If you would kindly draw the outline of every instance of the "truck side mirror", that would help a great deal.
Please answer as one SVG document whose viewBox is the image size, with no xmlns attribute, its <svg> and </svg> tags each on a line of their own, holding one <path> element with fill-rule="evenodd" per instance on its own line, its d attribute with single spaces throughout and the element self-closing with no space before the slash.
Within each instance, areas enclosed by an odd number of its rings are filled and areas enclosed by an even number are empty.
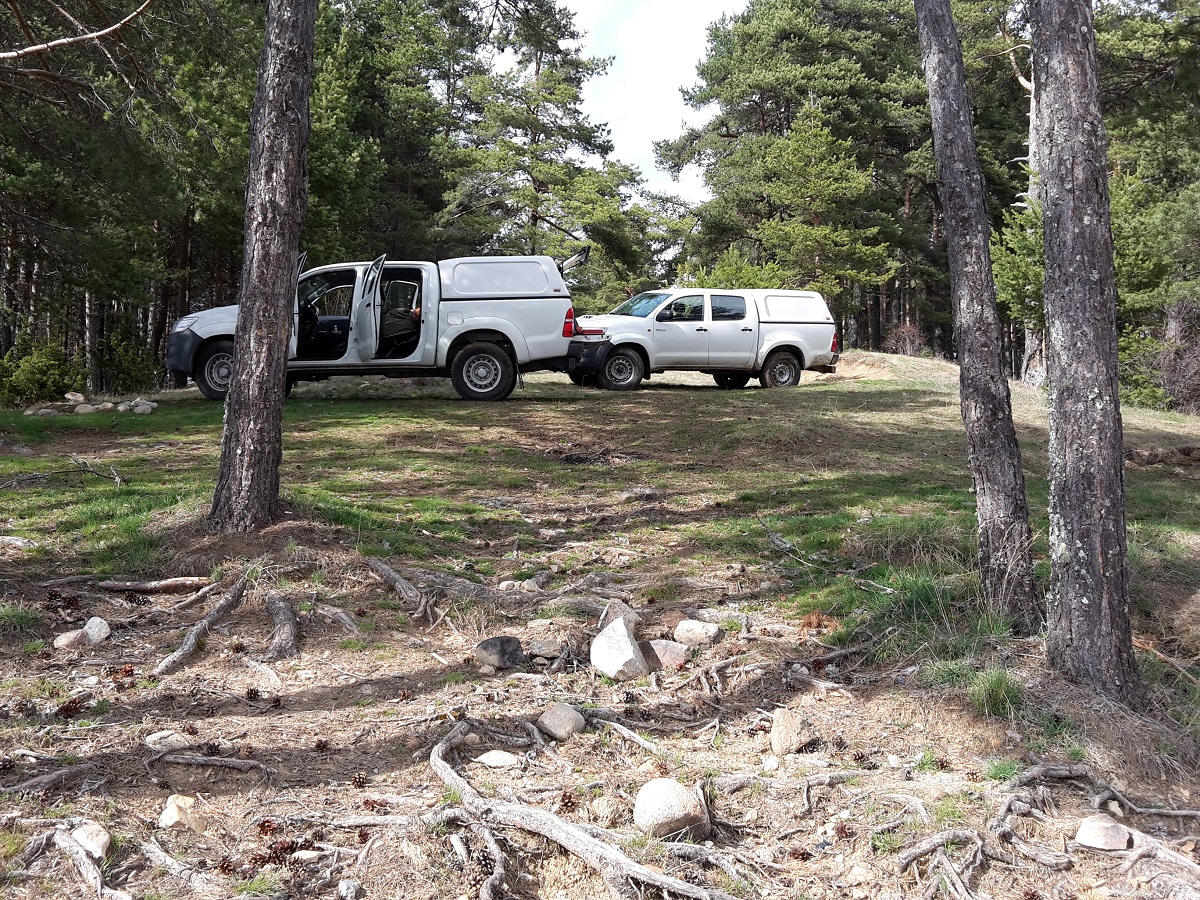
<svg viewBox="0 0 1200 900">
<path fill-rule="evenodd" d="M 660 311 L 656 316 L 656 320 L 662 322 L 671 321 L 673 318 L 672 312 L 670 306 Z"/>
</svg>

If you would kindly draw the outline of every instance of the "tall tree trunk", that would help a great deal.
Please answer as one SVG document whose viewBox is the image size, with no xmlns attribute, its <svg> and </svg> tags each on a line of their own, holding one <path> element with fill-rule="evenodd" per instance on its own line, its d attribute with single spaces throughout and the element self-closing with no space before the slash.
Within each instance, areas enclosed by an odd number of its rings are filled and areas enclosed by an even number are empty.
<svg viewBox="0 0 1200 900">
<path fill-rule="evenodd" d="M 1121 420 L 1117 380 L 1116 293 L 1106 159 L 1106 136 L 1099 106 L 1094 25 L 1090 0 L 1035 0 L 1032 5 L 1035 80 L 1039 93 L 1037 106 L 1045 243 L 1045 298 L 1050 411 L 1050 488 L 1049 505 L 1051 570 L 1047 648 L 1050 664 L 1070 678 L 1130 703 L 1145 696 L 1133 653 L 1129 615 Z"/>
<path fill-rule="evenodd" d="M 949 259 L 955 322 L 955 339 L 960 365 L 960 405 L 967 436 L 968 456 L 976 498 L 982 594 L 986 603 L 1007 612 L 1019 632 L 1030 634 L 1040 628 L 1043 618 L 1033 576 L 1030 526 L 1021 455 L 1012 419 L 1010 392 L 1003 371 L 1003 336 L 997 308 L 989 247 L 989 225 L 985 207 L 984 188 L 967 97 L 962 55 L 948 0 L 914 0 L 931 110 L 938 181 Z"/>
<path fill-rule="evenodd" d="M 245 250 L 235 342 L 235 366 L 226 403 L 221 463 L 209 520 L 226 532 L 249 532 L 270 523 L 276 517 L 282 452 L 282 418 L 289 333 L 296 288 L 296 260 L 302 223 L 307 209 L 306 153 L 309 134 L 309 99 L 313 65 L 316 0 L 269 0 L 258 84 L 251 120 L 252 137 L 245 218 Z"/>
</svg>

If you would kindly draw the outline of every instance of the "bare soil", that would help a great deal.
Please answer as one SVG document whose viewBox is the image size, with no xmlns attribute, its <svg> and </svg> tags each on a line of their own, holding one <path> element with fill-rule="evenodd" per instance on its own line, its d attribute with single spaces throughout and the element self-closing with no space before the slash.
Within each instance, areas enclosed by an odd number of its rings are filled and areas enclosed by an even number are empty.
<svg viewBox="0 0 1200 900">
<path fill-rule="evenodd" d="M 601 829 L 633 859 L 699 887 L 745 898 L 872 898 L 947 895 L 1001 898 L 1200 897 L 1193 873 L 1146 855 L 1123 872 L 1131 854 L 1094 851 L 1073 844 L 1080 819 L 1104 811 L 1194 863 L 1200 861 L 1200 816 L 1139 814 L 1102 795 L 1108 785 L 1141 807 L 1200 810 L 1200 776 L 1191 737 L 1157 709 L 1135 713 L 1062 681 L 1048 669 L 1038 641 L 997 642 L 976 665 L 1001 667 L 1023 684 L 1031 705 L 1051 713 L 1041 732 L 1022 720 L 980 716 L 958 688 L 922 678 L 922 658 L 873 663 L 867 647 L 823 663 L 837 619 L 788 616 L 771 604 L 789 590 L 778 560 L 695 555 L 666 527 L 660 544 L 628 541 L 628 525 L 687 514 L 701 523 L 720 501 L 655 497 L 597 498 L 587 514 L 602 524 L 584 536 L 553 526 L 582 513 L 553 491 L 510 496 L 497 486 L 490 500 L 544 526 L 537 547 L 479 537 L 467 540 L 472 565 L 497 573 L 475 578 L 467 565 L 448 589 L 442 560 L 388 559 L 445 614 L 434 626 L 367 567 L 354 529 L 329 525 L 292 504 L 283 522 L 256 535 L 227 537 L 206 530 L 201 507 L 177 507 L 152 523 L 170 549 L 158 577 L 236 573 L 260 559 L 245 604 L 216 626 L 191 664 L 158 681 L 149 674 L 221 595 L 184 611 L 172 609 L 186 595 L 102 590 L 93 583 L 46 584 L 71 572 L 27 566 L 16 548 L 0 550 L 5 597 L 43 615 L 46 639 L 102 615 L 114 632 L 98 646 L 29 655 L 17 634 L 0 636 L 0 784 L 11 788 L 43 774 L 87 766 L 45 792 L 0 794 L 0 865 L 12 871 L 28 839 L 84 818 L 102 822 L 116 843 L 102 869 L 105 888 L 137 897 L 252 896 L 332 897 L 343 879 L 358 881 L 368 898 L 473 898 L 494 863 L 475 830 L 423 825 L 416 819 L 459 803 L 429 767 L 429 754 L 455 722 L 469 722 L 471 735 L 455 757 L 456 767 L 486 797 L 523 803 Z M 643 617 L 641 638 L 667 637 L 683 616 L 713 610 L 728 632 L 679 671 L 619 685 L 599 676 L 586 662 L 599 608 L 611 597 L 625 598 Z M 666 776 L 706 786 L 716 832 L 703 847 L 727 866 L 682 860 L 632 826 L 633 799 L 646 780 Z M 566 900 L 611 896 L 597 873 L 544 837 L 498 829 L 508 874 L 496 897 Z M 950 842 L 946 859 L 968 875 L 965 895 L 924 857 L 900 874 L 898 860 L 920 839 L 945 830 L 976 831 L 992 849 L 1012 852 L 988 827 L 1007 795 L 1032 790 L 1042 813 L 1015 818 L 1017 835 L 1049 854 L 1066 854 L 1070 868 L 1056 869 L 1019 855 L 969 864 L 970 842 Z M 5 875 L 4 895 L 13 899 L 93 896 L 65 855 L 50 849 L 22 873 Z M 544 751 L 526 726 L 559 701 L 612 714 L 652 744 L 654 752 L 593 720 L 586 732 Z M 561 656 L 486 675 L 473 657 L 478 641 L 499 634 L 561 643 Z M 283 592 L 301 615 L 300 655 L 263 663 L 273 627 L 261 599 L 267 588 Z M 898 377 L 887 358 L 870 357 L 844 367 L 832 379 L 923 379 L 941 385 L 953 404 L 953 368 L 935 361 L 909 363 Z M 815 747 L 777 759 L 769 748 L 772 714 L 782 707 L 802 710 L 821 738 Z M 1162 626 L 1198 634 L 1198 596 L 1173 582 Z M 245 762 L 248 769 L 169 761 L 146 740 L 168 730 L 192 746 L 187 755 Z M 1089 766 L 1096 777 L 1044 778 L 1028 788 L 1006 787 L 1002 777 L 1045 763 Z M 122 443 L 74 431 L 41 453 L 121 456 Z M 204 832 L 157 824 L 171 795 L 194 798 Z M 639 450 L 594 440 L 554 450 L 613 465 Z M 518 768 L 493 769 L 473 761 L 490 748 L 518 755 Z M 1055 717 L 1076 729 L 1071 747 L 1045 739 Z M 544 586 L 500 590 L 501 581 L 545 572 Z M 147 857 L 148 841 L 161 845 L 180 871 Z M 1165 444 L 1156 426 L 1133 423 L 1132 433 Z M 843 783 L 821 785 L 819 776 L 854 771 Z M 472 859 L 464 864 L 450 837 L 460 836 Z M 549 452 L 547 442 L 527 439 L 529 452 Z M 334 385 L 298 387 L 316 398 Z"/>
</svg>

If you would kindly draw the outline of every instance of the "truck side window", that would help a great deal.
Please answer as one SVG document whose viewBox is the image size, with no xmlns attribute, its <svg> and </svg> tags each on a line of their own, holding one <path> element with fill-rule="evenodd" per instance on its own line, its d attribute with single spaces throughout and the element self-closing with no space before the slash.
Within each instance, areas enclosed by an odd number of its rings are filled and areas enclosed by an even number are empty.
<svg viewBox="0 0 1200 900">
<path fill-rule="evenodd" d="M 698 295 L 681 297 L 674 299 L 670 306 L 672 321 L 702 321 L 704 310 L 703 297 Z"/>
<path fill-rule="evenodd" d="M 712 294 L 711 299 L 712 321 L 734 321 L 743 320 L 746 315 L 746 300 L 741 296 Z"/>
</svg>

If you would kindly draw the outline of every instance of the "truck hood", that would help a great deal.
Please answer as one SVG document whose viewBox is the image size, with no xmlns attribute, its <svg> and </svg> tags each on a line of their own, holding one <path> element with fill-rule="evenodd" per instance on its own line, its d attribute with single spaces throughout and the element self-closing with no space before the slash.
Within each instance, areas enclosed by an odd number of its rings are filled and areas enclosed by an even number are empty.
<svg viewBox="0 0 1200 900">
<path fill-rule="evenodd" d="M 613 333 L 624 333 L 644 330 L 646 323 L 653 320 L 632 316 L 600 314 L 579 316 L 578 321 L 581 327 L 592 328 L 602 328 Z"/>
</svg>

